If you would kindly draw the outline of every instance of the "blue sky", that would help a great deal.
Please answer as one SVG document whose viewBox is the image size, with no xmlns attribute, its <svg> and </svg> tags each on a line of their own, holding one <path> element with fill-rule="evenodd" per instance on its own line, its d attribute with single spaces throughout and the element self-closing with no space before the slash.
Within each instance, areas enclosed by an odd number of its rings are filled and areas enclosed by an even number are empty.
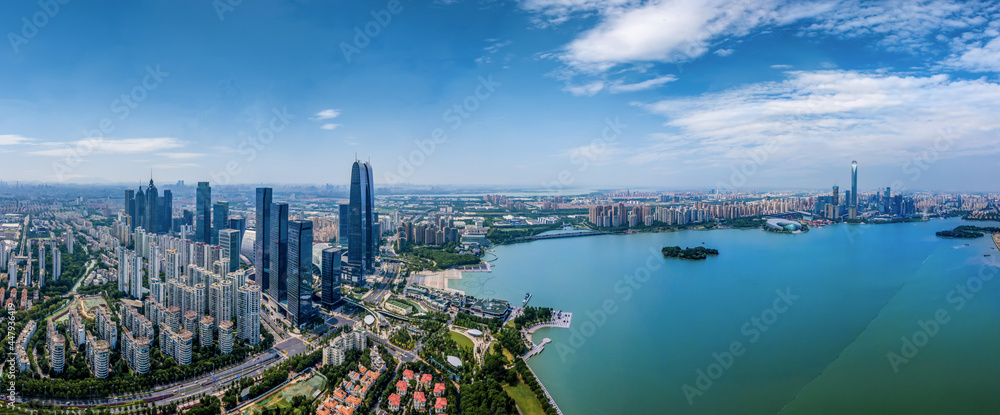
<svg viewBox="0 0 1000 415">
<path fill-rule="evenodd" d="M 632 0 L 408 1 L 104 1 L 50 0 L 8 4 L 0 15 L 0 28 L 6 35 L 0 53 L 0 176 L 4 180 L 86 182 L 138 182 L 153 170 L 158 182 L 210 180 L 215 183 L 346 183 L 354 156 L 372 160 L 377 183 L 517 185 L 559 187 L 760 188 L 848 186 L 850 160 L 859 160 L 863 188 L 998 190 L 1000 185 L 986 177 L 1000 162 L 1000 5 L 991 2 Z"/>
</svg>

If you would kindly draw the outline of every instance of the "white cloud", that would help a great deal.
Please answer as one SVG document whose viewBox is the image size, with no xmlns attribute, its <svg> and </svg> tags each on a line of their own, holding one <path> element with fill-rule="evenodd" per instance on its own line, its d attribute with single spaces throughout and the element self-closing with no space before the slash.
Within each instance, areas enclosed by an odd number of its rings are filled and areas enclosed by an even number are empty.
<svg viewBox="0 0 1000 415">
<path fill-rule="evenodd" d="M 341 110 L 337 109 L 327 109 L 319 112 L 311 119 L 316 120 L 325 120 L 335 118 L 341 114 Z"/>
<path fill-rule="evenodd" d="M 617 83 L 610 86 L 608 90 L 612 93 L 632 92 L 654 88 L 670 82 L 676 81 L 678 77 L 671 75 L 666 75 L 635 83 L 628 84 L 622 83 Z"/>
<path fill-rule="evenodd" d="M 1000 84 L 982 80 L 953 80 L 945 75 L 921 77 L 847 71 L 790 72 L 787 81 L 753 84 L 721 92 L 638 105 L 651 112 L 665 117 L 667 130 L 652 137 L 653 143 L 645 148 L 632 151 L 631 163 L 648 163 L 653 161 L 698 159 L 707 166 L 730 166 L 746 160 L 748 150 L 762 148 L 770 143 L 778 149 L 768 157 L 769 166 L 791 169 L 849 160 L 860 155 L 889 164 L 901 165 L 937 145 L 948 147 L 937 152 L 940 158 L 1000 153 L 1000 101 Z"/>
<path fill-rule="evenodd" d="M 1000 37 L 996 37 L 984 44 L 979 43 L 969 46 L 967 50 L 947 60 L 944 65 L 954 68 L 975 72 L 1000 72 Z"/>
<path fill-rule="evenodd" d="M 180 139 L 163 137 L 165 138 L 140 138 L 112 140 L 108 139 L 92 138 L 69 142 L 57 142 L 43 143 L 42 146 L 55 147 L 51 149 L 28 152 L 28 154 L 36 155 L 61 157 L 92 154 L 129 154 L 153 152 L 182 147 L 185 145 Z"/>
<path fill-rule="evenodd" d="M 332 130 L 342 125 L 340 124 L 330 123 L 326 123 L 321 126 L 321 129 L 326 130 Z"/>
<path fill-rule="evenodd" d="M 752 29 L 765 25 L 780 25 L 822 12 L 829 6 L 822 4 L 786 4 L 778 0 L 765 0 L 752 3 L 738 0 L 659 0 L 639 4 L 631 2 L 599 10 L 603 18 L 597 26 L 581 35 L 567 45 L 561 59 L 571 66 L 584 71 L 605 71 L 619 64 L 655 61 L 662 62 L 680 61 L 700 56 L 707 52 L 713 43 L 724 37 L 747 35 Z"/>
<path fill-rule="evenodd" d="M 605 86 L 604 81 L 595 81 L 590 83 L 582 85 L 566 85 L 564 88 L 565 91 L 569 92 L 574 95 L 579 96 L 592 96 L 602 90 Z"/>
<path fill-rule="evenodd" d="M 173 152 L 170 153 L 162 153 L 161 155 L 169 159 L 179 160 L 188 159 L 192 159 L 202 157 L 206 154 L 200 153 L 195 153 Z"/>
<path fill-rule="evenodd" d="M 769 66 L 774 69 L 789 69 L 793 67 L 791 65 L 783 64 L 776 64 Z"/>
<path fill-rule="evenodd" d="M 601 73 L 621 65 L 632 65 L 653 62 L 678 62 L 700 57 L 724 41 L 795 23 L 800 24 L 799 33 L 803 36 L 827 35 L 836 37 L 865 39 L 871 44 L 886 50 L 909 52 L 923 51 L 936 47 L 948 50 L 953 37 L 960 37 L 970 31 L 979 29 L 1000 18 L 1000 9 L 994 2 L 982 1 L 961 2 L 956 0 L 890 0 L 878 2 L 855 0 L 762 0 L 751 2 L 740 0 L 520 0 L 520 7 L 550 24 L 573 18 L 596 18 L 596 25 L 581 33 L 558 52 L 557 57 L 576 72 Z M 731 49 L 719 49 L 714 52 L 722 56 L 731 53 Z M 985 60 L 991 50 L 985 50 L 979 60 Z"/>
<path fill-rule="evenodd" d="M 714 51 L 713 53 L 721 57 L 725 57 L 730 55 L 734 53 L 734 49 L 729 48 L 731 49 L 719 49 Z"/>
<path fill-rule="evenodd" d="M 4 135 L 0 134 L 0 145 L 9 145 L 24 144 L 35 140 L 28 138 L 18 135 Z"/>
</svg>

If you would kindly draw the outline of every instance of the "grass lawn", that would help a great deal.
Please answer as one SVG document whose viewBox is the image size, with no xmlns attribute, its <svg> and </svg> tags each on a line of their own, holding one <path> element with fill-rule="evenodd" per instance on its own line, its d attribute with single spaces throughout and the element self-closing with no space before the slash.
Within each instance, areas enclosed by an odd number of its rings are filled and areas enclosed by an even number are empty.
<svg viewBox="0 0 1000 415">
<path fill-rule="evenodd" d="M 530 388 L 524 382 L 519 382 L 517 386 L 504 386 L 503 389 L 512 399 L 514 399 L 517 406 L 521 411 L 523 415 L 545 415 L 545 412 L 543 411 L 539 401 Z"/>
<path fill-rule="evenodd" d="M 456 343 L 460 348 L 466 348 L 473 349 L 474 345 L 471 339 L 460 333 L 452 331 L 449 333 L 451 337 Z"/>
<path fill-rule="evenodd" d="M 502 353 L 509 363 L 513 363 L 515 358 L 506 348 L 502 348 Z"/>
</svg>

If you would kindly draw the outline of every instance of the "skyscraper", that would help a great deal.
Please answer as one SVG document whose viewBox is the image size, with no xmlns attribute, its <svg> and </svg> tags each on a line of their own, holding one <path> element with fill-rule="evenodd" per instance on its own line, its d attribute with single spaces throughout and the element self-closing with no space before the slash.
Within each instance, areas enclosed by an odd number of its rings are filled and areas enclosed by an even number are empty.
<svg viewBox="0 0 1000 415">
<path fill-rule="evenodd" d="M 337 243 L 346 248 L 348 245 L 348 236 L 350 212 L 350 204 L 339 204 L 339 221 L 338 238 Z"/>
<path fill-rule="evenodd" d="M 140 185 L 135 194 L 135 208 L 133 216 L 133 228 L 145 228 L 144 224 L 145 220 L 146 206 L 145 208 L 146 199 L 145 195 Z"/>
<path fill-rule="evenodd" d="M 268 294 L 274 302 L 279 303 L 286 300 L 287 283 L 288 227 L 288 203 L 272 203 L 270 211 L 270 269 L 269 278 L 270 284 Z"/>
<path fill-rule="evenodd" d="M 352 282 L 359 283 L 363 280 L 364 275 L 370 273 L 374 262 L 374 248 L 377 243 L 377 236 L 373 232 L 374 217 L 373 213 L 374 205 L 372 170 L 370 165 L 366 162 L 356 161 L 353 165 L 352 170 L 350 192 L 350 204 L 348 238 L 348 261 L 352 275 Z"/>
<path fill-rule="evenodd" d="M 135 191 L 129 189 L 125 189 L 125 200 L 124 204 L 125 214 L 131 218 L 130 223 L 130 229 L 134 231 L 136 225 L 135 210 Z"/>
<path fill-rule="evenodd" d="M 212 239 L 211 222 L 211 188 L 208 182 L 198 182 L 196 193 L 195 230 L 195 241 L 200 242 L 211 243 Z"/>
<path fill-rule="evenodd" d="M 213 221 L 212 244 L 219 245 L 219 232 L 225 229 L 229 228 L 228 215 L 229 217 L 229 203 L 226 201 L 219 201 L 214 204 L 213 211 Z"/>
<path fill-rule="evenodd" d="M 239 235 L 239 231 L 235 229 L 224 229 L 219 232 L 219 243 L 222 249 L 222 257 L 229 259 L 227 272 L 234 272 L 239 268 L 240 258 L 240 247 L 241 241 Z"/>
<path fill-rule="evenodd" d="M 849 204 L 850 205 L 849 214 L 850 219 L 857 219 L 857 162 L 853 160 L 851 164 L 852 175 L 852 179 L 851 192 Z"/>
<path fill-rule="evenodd" d="M 832 191 L 832 204 L 834 205 L 838 205 L 840 204 L 839 191 L 839 186 L 833 186 Z"/>
<path fill-rule="evenodd" d="M 160 233 L 170 233 L 172 226 L 172 190 L 164 190 L 162 197 L 160 200 L 159 212 L 160 216 Z"/>
<path fill-rule="evenodd" d="M 155 234 L 159 233 L 160 218 L 158 208 L 159 203 L 158 192 L 151 178 L 146 191 L 146 216 L 145 229 L 148 234 Z"/>
<path fill-rule="evenodd" d="M 256 217 L 255 226 L 256 231 L 254 253 L 255 251 L 254 265 L 256 269 L 256 277 L 258 285 L 260 285 L 262 292 L 266 292 L 269 288 L 269 279 L 270 239 L 270 213 L 272 194 L 272 188 L 256 188 L 256 195 L 255 213 Z"/>
<path fill-rule="evenodd" d="M 330 307 L 339 300 L 341 295 L 340 286 L 342 249 L 332 247 L 323 250 L 321 254 L 321 302 L 323 306 Z"/>
<path fill-rule="evenodd" d="M 292 325 L 298 327 L 307 323 L 312 317 L 312 249 L 313 233 L 311 221 L 293 220 L 288 222 L 288 258 L 287 287 L 288 291 L 287 300 L 288 318 Z"/>
</svg>

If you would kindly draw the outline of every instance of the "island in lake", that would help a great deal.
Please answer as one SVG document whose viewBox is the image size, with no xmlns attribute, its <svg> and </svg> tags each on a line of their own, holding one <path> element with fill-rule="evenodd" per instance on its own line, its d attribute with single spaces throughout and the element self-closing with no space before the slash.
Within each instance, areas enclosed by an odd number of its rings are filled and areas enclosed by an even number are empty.
<svg viewBox="0 0 1000 415">
<path fill-rule="evenodd" d="M 710 255 L 717 255 L 720 253 L 715 249 L 702 247 L 700 246 L 692 248 L 686 248 L 682 249 L 678 246 L 663 247 L 661 251 L 665 258 L 677 258 L 693 260 L 704 260 Z"/>
<path fill-rule="evenodd" d="M 950 230 L 944 230 L 936 232 L 936 236 L 944 238 L 951 238 L 974 239 L 984 236 L 984 232 L 992 232 L 990 233 L 1000 232 L 1000 228 L 996 227 L 982 227 L 966 225 L 962 225 Z"/>
</svg>

